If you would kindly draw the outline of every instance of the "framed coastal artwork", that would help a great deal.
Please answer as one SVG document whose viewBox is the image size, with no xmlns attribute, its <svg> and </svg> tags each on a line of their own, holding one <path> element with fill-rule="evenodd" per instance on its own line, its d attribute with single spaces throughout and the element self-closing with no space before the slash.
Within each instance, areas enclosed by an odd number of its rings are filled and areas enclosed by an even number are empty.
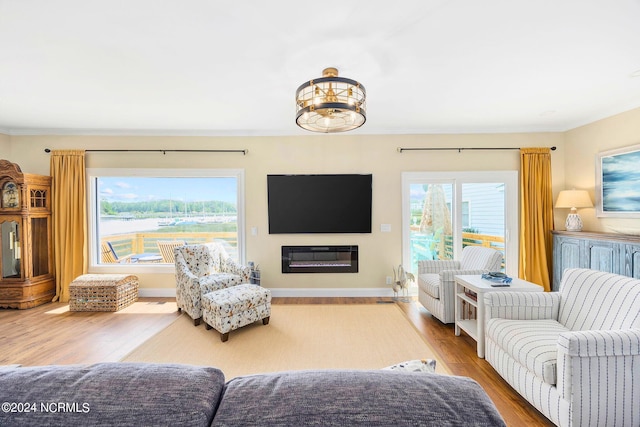
<svg viewBox="0 0 640 427">
<path fill-rule="evenodd" d="M 598 217 L 617 217 L 640 218 L 640 144 L 628 147 L 602 152 L 596 155 L 596 213 Z"/>
</svg>

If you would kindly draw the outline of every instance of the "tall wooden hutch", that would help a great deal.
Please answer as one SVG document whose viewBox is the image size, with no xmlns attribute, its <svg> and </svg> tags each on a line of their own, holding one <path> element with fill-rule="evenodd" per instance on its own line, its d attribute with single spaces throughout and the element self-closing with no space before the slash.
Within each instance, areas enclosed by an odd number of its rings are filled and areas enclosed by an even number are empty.
<svg viewBox="0 0 640 427">
<path fill-rule="evenodd" d="M 5 160 L 0 161 L 0 308 L 15 308 L 22 309 L 31 308 L 51 301 L 55 294 L 51 221 L 51 177 L 46 176 L 23 173 L 18 165 Z"/>
</svg>

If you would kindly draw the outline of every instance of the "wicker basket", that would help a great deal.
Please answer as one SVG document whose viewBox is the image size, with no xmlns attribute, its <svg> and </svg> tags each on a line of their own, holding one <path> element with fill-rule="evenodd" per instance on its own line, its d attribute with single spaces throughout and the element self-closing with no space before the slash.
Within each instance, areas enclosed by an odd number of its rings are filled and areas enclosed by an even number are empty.
<svg viewBox="0 0 640 427">
<path fill-rule="evenodd" d="M 130 305 L 138 299 L 138 277 L 134 275 L 118 274 L 87 274 L 77 277 L 70 285 L 70 296 L 69 303 L 70 311 L 117 311 Z"/>
</svg>

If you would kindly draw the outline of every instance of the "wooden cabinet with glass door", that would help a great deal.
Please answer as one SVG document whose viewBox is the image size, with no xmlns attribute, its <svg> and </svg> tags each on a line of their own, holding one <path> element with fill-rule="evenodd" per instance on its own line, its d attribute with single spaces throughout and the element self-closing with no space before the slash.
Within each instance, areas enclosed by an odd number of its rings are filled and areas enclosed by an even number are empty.
<svg viewBox="0 0 640 427">
<path fill-rule="evenodd" d="M 23 173 L 18 165 L 5 160 L 0 161 L 0 308 L 15 308 L 22 309 L 31 308 L 51 301 L 55 294 L 55 285 L 53 268 L 51 220 L 51 178 L 47 176 Z"/>
</svg>

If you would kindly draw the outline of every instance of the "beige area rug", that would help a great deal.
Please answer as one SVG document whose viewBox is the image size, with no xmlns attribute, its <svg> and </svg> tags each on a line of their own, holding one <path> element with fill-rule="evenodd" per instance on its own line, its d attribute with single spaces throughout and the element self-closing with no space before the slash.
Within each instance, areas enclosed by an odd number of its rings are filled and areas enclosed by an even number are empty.
<svg viewBox="0 0 640 427">
<path fill-rule="evenodd" d="M 207 330 L 203 324 L 196 327 L 188 316 L 182 315 L 176 321 L 141 345 L 120 361 L 126 362 L 178 363 L 214 366 L 223 371 L 227 379 L 243 375 L 290 370 L 319 369 L 378 369 L 407 360 L 429 358 L 437 360 L 436 372 L 451 374 L 448 368 L 436 357 L 436 353 L 419 334 L 401 310 L 395 304 L 339 305 L 278 305 L 274 304 L 269 325 L 258 322 L 231 332 L 227 342 L 221 342 L 219 333 L 213 329 Z"/>
</svg>

